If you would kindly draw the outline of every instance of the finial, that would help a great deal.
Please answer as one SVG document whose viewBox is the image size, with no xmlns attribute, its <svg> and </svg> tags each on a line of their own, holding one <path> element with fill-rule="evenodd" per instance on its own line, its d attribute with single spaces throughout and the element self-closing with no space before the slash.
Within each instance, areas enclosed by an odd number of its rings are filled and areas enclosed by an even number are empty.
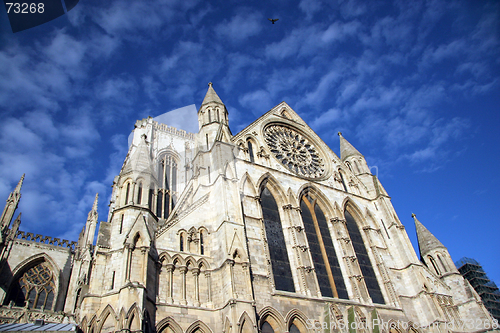
<svg viewBox="0 0 500 333">
<path fill-rule="evenodd" d="M 416 214 L 413 213 L 411 214 L 412 218 L 416 219 L 414 218 L 416 218 Z"/>
<path fill-rule="evenodd" d="M 212 87 L 212 82 L 209 82 L 208 85 L 210 87 Z"/>
<path fill-rule="evenodd" d="M 93 211 L 97 211 L 98 198 L 98 194 L 97 192 L 95 198 L 92 209 Z"/>
<path fill-rule="evenodd" d="M 342 136 L 342 132 L 339 131 L 338 134 L 338 136 Z"/>
</svg>

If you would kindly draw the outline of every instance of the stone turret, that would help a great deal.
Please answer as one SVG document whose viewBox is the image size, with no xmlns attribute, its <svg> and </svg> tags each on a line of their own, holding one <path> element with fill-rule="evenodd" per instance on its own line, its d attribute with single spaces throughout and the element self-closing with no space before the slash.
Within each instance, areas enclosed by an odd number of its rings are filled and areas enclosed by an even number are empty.
<svg viewBox="0 0 500 333">
<path fill-rule="evenodd" d="M 441 276 L 446 273 L 457 271 L 447 249 L 424 225 L 417 219 L 415 214 L 412 214 L 415 224 L 421 260 L 426 264 L 429 269 L 439 276 Z"/>
<path fill-rule="evenodd" d="M 209 87 L 198 113 L 199 128 L 198 139 L 198 146 L 199 150 L 204 151 L 210 150 L 215 141 L 230 142 L 232 135 L 228 123 L 228 112 L 225 106 L 213 88 L 212 83 L 209 83 Z"/>
<path fill-rule="evenodd" d="M 340 145 L 341 159 L 348 167 L 354 174 L 358 175 L 362 174 L 371 173 L 368 167 L 365 159 L 363 155 L 350 143 L 343 137 L 341 132 L 337 132 L 340 138 Z"/>
</svg>

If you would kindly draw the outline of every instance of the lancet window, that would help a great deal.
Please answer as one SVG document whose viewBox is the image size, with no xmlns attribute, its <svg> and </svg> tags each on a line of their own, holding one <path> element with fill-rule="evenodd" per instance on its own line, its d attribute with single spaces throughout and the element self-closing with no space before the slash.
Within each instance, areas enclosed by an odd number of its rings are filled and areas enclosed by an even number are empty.
<svg viewBox="0 0 500 333">
<path fill-rule="evenodd" d="M 157 194 L 157 199 L 156 214 L 158 218 L 167 218 L 174 207 L 176 201 L 177 191 L 177 164 L 174 158 L 170 155 L 166 154 L 160 159 L 158 171 L 159 169 L 159 188 Z"/>
<path fill-rule="evenodd" d="M 255 159 L 254 158 L 253 146 L 250 139 L 247 140 L 248 151 L 250 159 L 250 162 L 254 163 Z"/>
<path fill-rule="evenodd" d="M 29 309 L 52 310 L 55 296 L 55 286 L 53 273 L 45 262 L 42 262 L 26 270 L 11 286 L 9 295 L 5 300 L 4 305 L 8 305 L 12 301 L 14 306 L 23 307 L 27 306 Z"/>
<path fill-rule="evenodd" d="M 317 200 L 307 193 L 302 196 L 300 205 L 301 209 L 301 214 L 310 250 L 322 296 L 348 299 L 348 295 L 343 278 L 336 253 L 328 226 L 327 221 L 323 212 L 317 203 Z"/>
<path fill-rule="evenodd" d="M 440 271 L 433 257 L 432 256 L 428 256 L 428 258 L 432 265 L 437 275 L 440 275 Z"/>
<path fill-rule="evenodd" d="M 360 268 L 370 296 L 374 303 L 385 304 L 385 302 L 373 268 L 364 243 L 358 226 L 352 214 L 346 209 L 344 212 L 346 223 L 346 225 Z"/>
<path fill-rule="evenodd" d="M 261 199 L 262 211 L 266 235 L 274 278 L 275 286 L 277 290 L 295 292 L 295 289 L 292 276 L 283 229 L 277 205 L 273 196 L 266 186 L 261 193 Z"/>
</svg>

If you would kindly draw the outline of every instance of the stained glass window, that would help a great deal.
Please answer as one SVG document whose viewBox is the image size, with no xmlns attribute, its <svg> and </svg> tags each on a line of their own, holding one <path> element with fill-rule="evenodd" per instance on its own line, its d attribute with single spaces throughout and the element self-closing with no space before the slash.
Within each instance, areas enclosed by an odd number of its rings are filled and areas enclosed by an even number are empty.
<svg viewBox="0 0 500 333">
<path fill-rule="evenodd" d="M 264 188 L 261 194 L 261 203 L 266 235 L 267 239 L 276 289 L 286 291 L 295 292 L 295 290 L 285 241 L 277 204 L 274 198 L 268 189 Z"/>
<path fill-rule="evenodd" d="M 158 218 L 167 218 L 175 205 L 177 180 L 177 165 L 174 159 L 171 155 L 165 155 L 160 159 L 159 168 L 159 182 L 160 188 L 157 193 L 157 205 L 156 214 Z"/>
<path fill-rule="evenodd" d="M 318 282 L 322 296 L 327 297 L 336 297 L 344 299 L 348 299 L 348 295 L 338 261 L 331 236 L 326 219 L 321 209 L 313 198 L 306 194 L 301 198 L 301 213 L 312 259 L 313 261 Z"/>
<path fill-rule="evenodd" d="M 377 280 L 370 260 L 358 226 L 355 220 L 349 211 L 345 210 L 346 224 L 354 250 L 370 296 L 374 303 L 385 304 L 385 302 Z"/>
<path fill-rule="evenodd" d="M 24 272 L 11 286 L 9 296 L 4 300 L 4 305 L 8 305 L 12 301 L 14 306 L 24 307 L 28 301 L 28 308 L 33 309 L 43 309 L 50 310 L 52 309 L 54 294 L 54 279 L 52 273 L 45 262 L 42 262 L 32 267 Z"/>
</svg>

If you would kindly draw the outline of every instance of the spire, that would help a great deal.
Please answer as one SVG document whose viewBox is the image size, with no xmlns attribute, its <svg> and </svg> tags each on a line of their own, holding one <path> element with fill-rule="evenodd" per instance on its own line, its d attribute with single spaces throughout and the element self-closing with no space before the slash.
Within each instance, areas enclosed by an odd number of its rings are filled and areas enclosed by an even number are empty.
<svg viewBox="0 0 500 333">
<path fill-rule="evenodd" d="M 421 258 L 422 258 L 430 251 L 437 248 L 446 248 L 421 222 L 417 219 L 415 214 L 412 214 L 415 223 L 417 236 L 419 247 Z"/>
<path fill-rule="evenodd" d="M 337 132 L 340 138 L 340 143 L 341 159 L 344 160 L 350 156 L 354 155 L 363 156 L 358 150 L 357 150 L 343 137 L 341 132 Z"/>
<path fill-rule="evenodd" d="M 93 212 L 97 212 L 98 202 L 98 194 L 97 192 L 95 198 L 92 209 Z"/>
<path fill-rule="evenodd" d="M 19 193 L 20 193 L 21 188 L 25 177 L 25 174 L 23 174 L 16 187 L 14 191 L 14 192 Z"/>
<path fill-rule="evenodd" d="M 219 97 L 215 91 L 212 86 L 212 82 L 211 81 L 208 85 L 209 87 L 204 99 L 202 103 L 202 106 L 209 103 L 217 103 L 223 105 L 225 105 L 224 104 Z"/>
<path fill-rule="evenodd" d="M 21 197 L 21 188 L 26 174 L 23 174 L 16 187 L 14 191 L 10 193 L 5 206 L 2 214 L 0 218 L 0 232 L 1 232 L 9 227 Z"/>
</svg>

